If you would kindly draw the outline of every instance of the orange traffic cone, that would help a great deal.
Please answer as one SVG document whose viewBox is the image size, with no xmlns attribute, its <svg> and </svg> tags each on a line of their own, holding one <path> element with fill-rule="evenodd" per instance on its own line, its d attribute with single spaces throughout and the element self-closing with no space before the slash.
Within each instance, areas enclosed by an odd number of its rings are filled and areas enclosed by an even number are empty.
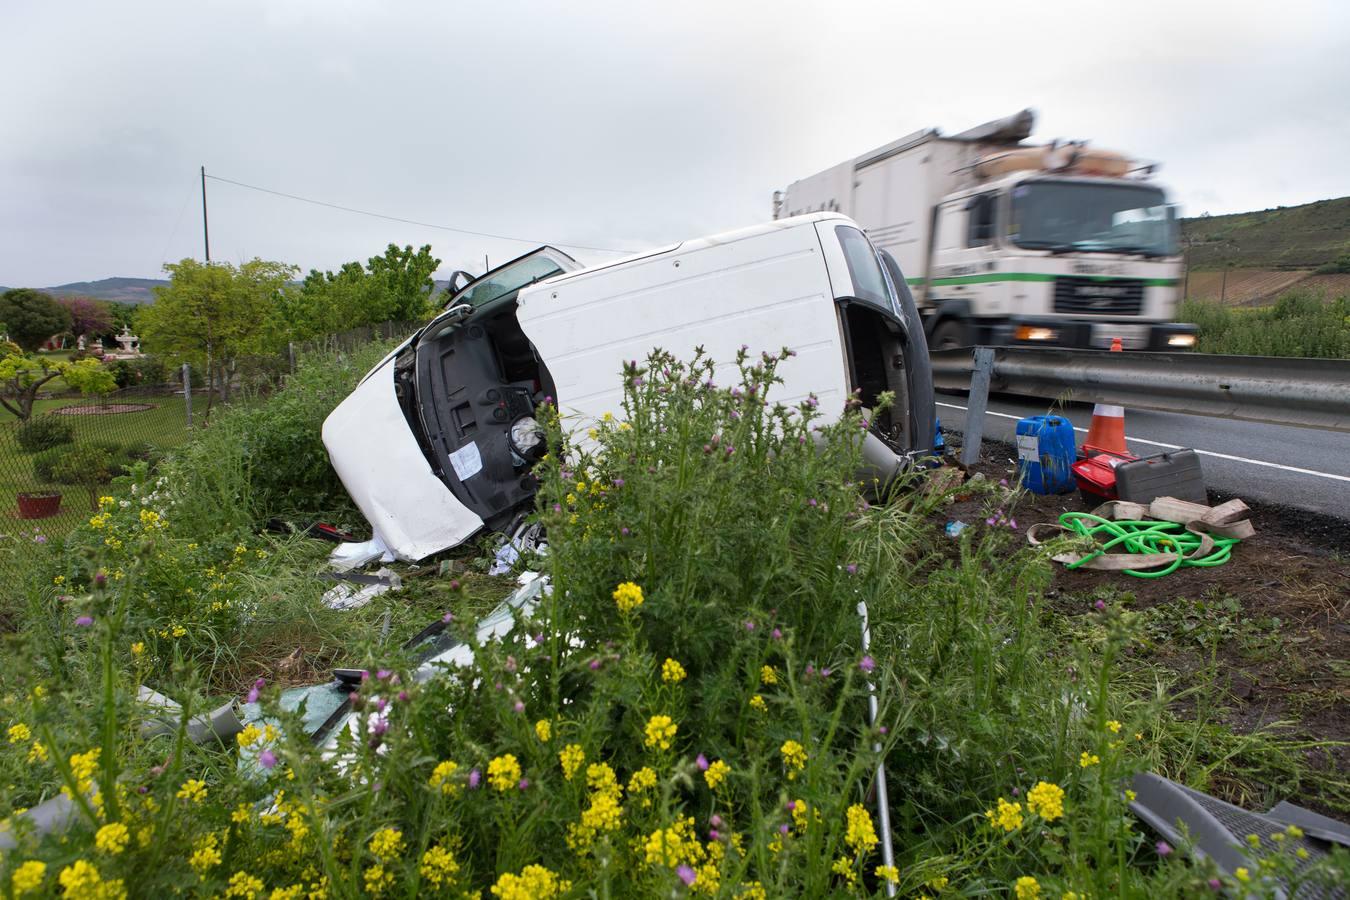
<svg viewBox="0 0 1350 900">
<path fill-rule="evenodd" d="M 1083 445 L 1085 455 L 1092 455 L 1089 449 L 1118 456 L 1130 456 L 1125 440 L 1124 419 L 1124 407 L 1099 403 L 1094 405 L 1093 415 L 1088 432 Z M 1122 342 L 1120 337 L 1112 338 L 1111 352 L 1123 352 Z"/>
</svg>

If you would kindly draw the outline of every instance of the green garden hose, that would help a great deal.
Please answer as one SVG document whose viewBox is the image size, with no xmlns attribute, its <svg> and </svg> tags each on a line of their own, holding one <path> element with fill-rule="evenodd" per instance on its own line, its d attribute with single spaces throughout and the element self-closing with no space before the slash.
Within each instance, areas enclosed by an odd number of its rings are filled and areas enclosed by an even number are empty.
<svg viewBox="0 0 1350 900">
<path fill-rule="evenodd" d="M 1175 554 L 1174 558 L 1162 568 L 1149 571 L 1123 569 L 1125 574 L 1143 578 L 1155 578 L 1165 576 L 1183 567 L 1206 567 L 1222 565 L 1230 559 L 1232 546 L 1240 542 L 1237 538 L 1211 537 L 1213 548 L 1203 556 L 1191 556 L 1202 547 L 1204 539 L 1181 524 L 1167 521 L 1135 520 L 1113 521 L 1092 513 L 1066 512 L 1059 517 L 1059 523 L 1066 531 L 1104 541 L 1096 551 L 1065 565 L 1069 569 L 1076 569 L 1112 549 L 1135 554 Z"/>
</svg>

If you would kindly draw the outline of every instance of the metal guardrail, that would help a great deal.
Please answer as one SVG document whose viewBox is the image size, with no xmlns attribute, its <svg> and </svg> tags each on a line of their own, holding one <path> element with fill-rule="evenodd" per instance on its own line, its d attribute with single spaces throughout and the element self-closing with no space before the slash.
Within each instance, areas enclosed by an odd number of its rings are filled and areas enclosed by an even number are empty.
<svg viewBox="0 0 1350 900">
<path fill-rule="evenodd" d="M 1113 404 L 1133 408 L 1350 432 L 1350 360 L 1231 356 L 1182 353 L 1025 348 L 982 348 L 935 351 L 931 355 L 935 387 L 971 391 L 974 403 L 981 378 L 988 378 L 988 390 L 1046 398 Z M 976 358 L 989 359 L 987 375 L 979 373 Z"/>
</svg>

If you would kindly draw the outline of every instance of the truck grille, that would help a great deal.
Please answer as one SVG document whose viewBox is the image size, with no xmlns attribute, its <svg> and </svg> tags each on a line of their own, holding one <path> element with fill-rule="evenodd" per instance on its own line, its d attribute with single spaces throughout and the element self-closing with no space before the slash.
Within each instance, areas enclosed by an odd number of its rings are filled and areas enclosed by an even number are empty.
<svg viewBox="0 0 1350 900">
<path fill-rule="evenodd" d="M 1060 277 L 1054 281 L 1054 311 L 1058 313 L 1095 315 L 1139 315 L 1143 306 L 1144 288 L 1143 280 L 1118 279 L 1107 281 L 1099 281 L 1088 278 Z"/>
</svg>

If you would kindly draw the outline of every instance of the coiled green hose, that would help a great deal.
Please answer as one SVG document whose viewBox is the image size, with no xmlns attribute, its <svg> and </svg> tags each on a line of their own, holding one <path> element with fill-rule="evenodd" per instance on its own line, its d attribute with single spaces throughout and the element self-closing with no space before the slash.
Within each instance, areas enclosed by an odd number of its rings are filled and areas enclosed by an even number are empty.
<svg viewBox="0 0 1350 900">
<path fill-rule="evenodd" d="M 1222 565 L 1230 559 L 1232 546 L 1240 542 L 1237 538 L 1211 537 L 1213 548 L 1207 555 L 1193 558 L 1189 556 L 1202 546 L 1202 538 L 1178 523 L 1146 520 L 1110 520 L 1090 513 L 1066 512 L 1059 517 L 1060 525 L 1074 533 L 1104 541 L 1096 551 L 1066 565 L 1067 569 L 1075 569 L 1113 549 L 1131 553 L 1176 553 L 1176 557 L 1163 568 L 1149 571 L 1126 569 L 1125 574 L 1143 578 L 1158 578 L 1172 573 L 1183 567 L 1206 567 Z"/>
</svg>

